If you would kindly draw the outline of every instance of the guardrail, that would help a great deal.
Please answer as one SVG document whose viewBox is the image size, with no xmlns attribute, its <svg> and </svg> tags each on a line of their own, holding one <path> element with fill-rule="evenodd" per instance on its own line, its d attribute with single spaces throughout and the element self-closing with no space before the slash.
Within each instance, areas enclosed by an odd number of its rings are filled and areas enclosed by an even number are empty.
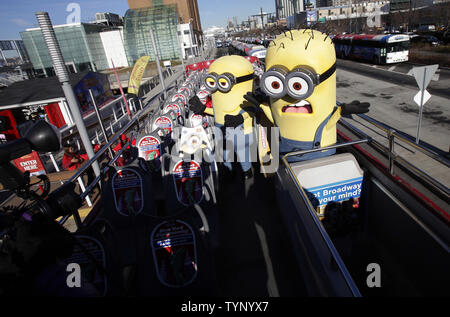
<svg viewBox="0 0 450 317">
<path fill-rule="evenodd" d="M 92 165 L 96 161 L 105 154 L 105 152 L 109 151 L 111 147 L 118 140 L 121 135 L 126 133 L 136 126 L 139 131 L 139 121 L 151 112 L 151 111 L 157 102 L 159 106 L 160 97 L 164 95 L 174 87 L 170 87 L 174 82 L 177 83 L 180 78 L 184 78 L 184 71 L 177 75 L 172 82 L 170 82 L 166 89 L 158 93 L 153 100 L 144 107 L 114 135 L 109 140 L 91 159 L 80 167 L 77 171 L 66 183 L 75 181 L 82 182 L 81 177 Z M 101 171 L 100 175 L 95 178 L 91 183 L 82 188 L 81 198 L 86 199 L 90 193 L 100 181 L 101 179 L 109 169 L 116 161 L 127 147 L 131 145 L 131 141 L 137 131 L 132 132 L 128 141 L 105 166 Z M 73 216 L 78 229 L 83 225 L 78 211 L 72 215 L 68 215 L 62 218 L 59 222 L 60 224 L 64 224 L 70 216 Z"/>
<path fill-rule="evenodd" d="M 448 201 L 450 198 L 450 192 L 449 188 L 419 168 L 395 153 L 394 148 L 396 138 L 431 158 L 441 163 L 446 167 L 450 167 L 450 161 L 444 157 L 433 147 L 424 143 L 417 144 L 412 137 L 403 133 L 397 131 L 393 128 L 364 114 L 359 114 L 357 116 L 383 132 L 388 142 L 388 148 L 376 140 L 372 139 L 370 143 L 377 149 L 388 157 L 389 165 L 389 173 L 394 176 L 395 172 L 395 161 L 404 166 L 413 173 L 426 185 L 436 190 Z M 339 122 L 345 127 L 357 134 L 360 137 L 369 137 L 366 133 L 357 128 L 353 125 L 345 120 L 341 119 Z M 356 122 L 361 123 L 355 120 Z"/>
<path fill-rule="evenodd" d="M 371 137 L 346 143 L 342 143 L 326 147 L 308 150 L 296 151 L 285 154 L 281 159 L 296 187 L 306 206 L 308 213 L 313 220 L 316 228 L 319 232 L 323 240 L 341 273 L 348 287 L 351 291 L 353 295 L 359 297 L 361 295 L 356 285 L 346 267 L 336 248 L 328 235 L 310 201 L 291 166 L 287 160 L 288 157 L 307 154 L 310 153 L 349 146 L 371 142 Z"/>
</svg>

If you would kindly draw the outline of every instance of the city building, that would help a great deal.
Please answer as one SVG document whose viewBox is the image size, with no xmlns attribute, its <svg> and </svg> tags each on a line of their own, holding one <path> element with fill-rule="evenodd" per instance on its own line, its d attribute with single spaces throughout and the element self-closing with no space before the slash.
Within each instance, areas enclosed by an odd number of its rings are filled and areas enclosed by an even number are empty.
<svg viewBox="0 0 450 317">
<path fill-rule="evenodd" d="M 96 13 L 95 17 L 96 19 L 95 23 L 104 24 L 104 25 L 113 26 L 121 26 L 123 25 L 123 21 L 122 17 L 117 14 L 113 13 Z"/>
<path fill-rule="evenodd" d="M 101 32 L 100 33 L 101 40 L 103 45 L 109 69 L 122 67 L 126 67 L 131 66 L 128 62 L 124 44 L 123 27 L 116 28 L 118 29 Z"/>
<path fill-rule="evenodd" d="M 332 0 L 330 5 L 327 5 L 329 1 L 330 0 L 322 0 L 315 2 L 318 3 L 324 2 L 325 5 L 321 5 L 317 4 L 317 7 L 336 7 L 340 6 L 349 5 L 351 4 L 351 0 Z"/>
<path fill-rule="evenodd" d="M 154 52 L 150 35 L 150 30 L 153 30 L 155 41 L 157 46 L 157 50 L 160 60 L 170 60 L 179 59 L 180 53 L 180 48 L 178 36 L 178 19 L 177 8 L 175 4 L 163 5 L 161 0 L 158 0 L 160 4 L 151 7 L 134 9 L 128 9 L 124 17 L 124 41 L 128 64 L 133 65 L 141 56 L 150 56 L 150 60 L 155 60 Z M 154 5 L 158 1 L 155 0 Z"/>
<path fill-rule="evenodd" d="M 213 26 L 205 30 L 204 35 L 208 38 L 213 37 L 211 38 L 225 36 L 226 32 L 226 30 L 222 27 Z"/>
<path fill-rule="evenodd" d="M 349 0 L 316 0 L 316 8 L 323 7 L 339 6 L 341 5 L 348 4 L 346 3 L 351 1 Z"/>
<path fill-rule="evenodd" d="M 67 24 L 54 26 L 54 30 L 62 52 L 63 57 L 71 72 L 95 71 L 104 70 L 109 68 L 109 63 L 106 55 L 101 36 L 101 32 L 105 31 L 109 31 L 113 28 L 99 24 L 79 23 Z M 46 45 L 40 28 L 32 28 L 20 33 L 30 60 L 36 72 L 37 76 L 46 77 L 54 75 L 53 64 Z M 116 45 L 122 45 L 118 41 Z"/>
<path fill-rule="evenodd" d="M 190 57 L 197 56 L 199 55 L 199 46 L 197 40 L 197 39 L 194 34 L 192 24 L 188 23 L 184 23 L 186 24 L 180 24 L 177 26 L 178 30 L 179 42 L 182 45 L 183 49 L 183 59 L 186 59 Z"/>
<path fill-rule="evenodd" d="M 14 51 L 18 58 L 20 59 L 21 63 L 25 63 L 29 62 L 28 54 L 27 53 L 24 44 L 22 40 L 0 40 L 0 57 L 2 60 L 0 63 L 4 65 L 2 66 L 8 65 L 8 61 L 6 55 L 5 57 L 4 51 Z"/>
<path fill-rule="evenodd" d="M 147 8 L 156 6 L 161 5 L 176 5 L 178 20 L 178 24 L 182 24 L 191 23 L 193 30 L 198 41 L 201 41 L 202 31 L 200 17 L 197 0 L 128 0 L 129 8 L 133 10 L 136 9 Z"/>
<path fill-rule="evenodd" d="M 370 1 L 372 2 L 350 3 L 341 6 L 319 7 L 316 9 L 317 13 L 317 20 L 337 20 L 353 18 L 366 18 L 370 16 L 375 12 L 379 12 L 380 15 L 385 15 L 389 13 L 389 1 Z"/>
<path fill-rule="evenodd" d="M 410 8 L 411 6 L 411 0 L 391 0 L 390 3 L 390 11 L 405 10 Z"/>
<path fill-rule="evenodd" d="M 302 11 L 304 11 L 304 1 L 302 0 L 275 0 L 275 4 L 276 16 L 277 20 L 286 19 L 286 18 Z"/>
</svg>

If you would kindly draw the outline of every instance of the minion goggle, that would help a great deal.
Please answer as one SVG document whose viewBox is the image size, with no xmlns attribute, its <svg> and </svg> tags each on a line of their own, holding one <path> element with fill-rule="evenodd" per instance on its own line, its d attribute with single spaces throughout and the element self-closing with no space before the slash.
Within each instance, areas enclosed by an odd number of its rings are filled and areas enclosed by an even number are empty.
<svg viewBox="0 0 450 317">
<path fill-rule="evenodd" d="M 317 86 L 333 75 L 336 70 L 336 62 L 329 69 L 322 74 L 317 74 L 312 68 L 305 66 L 297 66 L 290 72 L 283 66 L 273 66 L 261 76 L 261 88 L 264 93 L 274 99 L 280 99 L 287 95 L 295 99 L 305 99 L 312 95 L 316 86 Z"/>
<path fill-rule="evenodd" d="M 205 78 L 204 82 L 208 91 L 212 93 L 216 92 L 218 90 L 224 93 L 229 92 L 234 85 L 254 79 L 254 73 L 240 77 L 236 77 L 230 73 L 226 73 L 219 75 L 215 73 L 209 73 Z"/>
</svg>

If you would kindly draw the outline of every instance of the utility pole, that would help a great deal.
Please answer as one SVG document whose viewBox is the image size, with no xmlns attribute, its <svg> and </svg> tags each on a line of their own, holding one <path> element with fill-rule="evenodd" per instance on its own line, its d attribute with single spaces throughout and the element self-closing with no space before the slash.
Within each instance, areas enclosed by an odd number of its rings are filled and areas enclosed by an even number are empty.
<svg viewBox="0 0 450 317">
<path fill-rule="evenodd" d="M 263 20 L 264 16 L 270 15 L 267 13 L 263 13 L 263 10 L 261 6 L 260 10 L 260 14 L 254 15 L 251 16 L 254 17 L 260 17 L 261 19 L 262 24 L 262 28 L 263 30 L 265 29 L 264 26 L 264 18 Z"/>
</svg>

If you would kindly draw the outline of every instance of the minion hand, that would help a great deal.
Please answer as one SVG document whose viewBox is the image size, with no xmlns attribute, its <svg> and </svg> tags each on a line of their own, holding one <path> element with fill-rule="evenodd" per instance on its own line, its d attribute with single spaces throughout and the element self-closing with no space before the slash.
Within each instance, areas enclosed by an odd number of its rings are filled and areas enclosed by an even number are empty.
<svg viewBox="0 0 450 317">
<path fill-rule="evenodd" d="M 244 122 L 244 120 L 243 116 L 239 114 L 240 115 L 225 115 L 224 119 L 225 119 L 224 125 L 227 127 L 236 127 L 240 125 Z"/>
<path fill-rule="evenodd" d="M 357 114 L 366 113 L 369 111 L 370 103 L 366 102 L 360 103 L 360 101 L 355 100 L 348 104 L 344 104 L 346 103 L 340 105 L 341 109 L 341 115 L 344 116 L 348 116 L 352 114 Z"/>
<path fill-rule="evenodd" d="M 193 114 L 202 114 L 206 108 L 206 106 L 202 104 L 198 96 L 195 96 L 189 100 L 189 109 L 195 113 Z"/>
<path fill-rule="evenodd" d="M 260 90 L 260 88 L 256 88 L 254 92 L 248 92 L 245 96 L 244 94 L 244 99 L 245 99 L 256 106 L 260 106 L 259 105 L 264 103 L 267 104 L 269 103 L 269 97 Z"/>
</svg>

